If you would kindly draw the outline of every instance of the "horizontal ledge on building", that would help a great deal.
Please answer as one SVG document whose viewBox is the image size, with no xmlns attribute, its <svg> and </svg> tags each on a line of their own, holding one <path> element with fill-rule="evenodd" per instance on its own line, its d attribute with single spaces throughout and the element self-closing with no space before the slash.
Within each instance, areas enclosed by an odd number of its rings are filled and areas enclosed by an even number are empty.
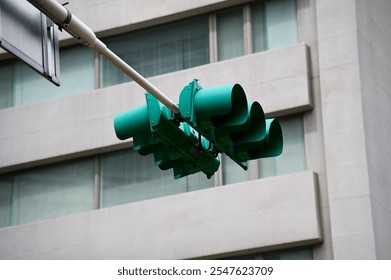
<svg viewBox="0 0 391 280">
<path fill-rule="evenodd" d="M 230 255 L 240 252 L 248 252 L 255 249 L 260 251 L 314 244 L 322 241 L 319 212 L 317 175 L 311 171 L 297 173 L 245 182 L 237 184 L 201 190 L 111 207 L 24 225 L 0 229 L 0 239 L 4 241 L 0 245 L 0 259 L 187 259 Z"/>
<path fill-rule="evenodd" d="M 0 136 L 0 174 L 28 166 L 34 166 L 70 158 L 81 155 L 91 155 L 91 151 L 97 152 L 117 149 L 120 142 L 115 136 L 113 125 L 113 118 L 118 113 L 135 107 L 145 103 L 144 90 L 134 82 L 130 82 L 88 92 L 46 101 L 41 103 L 0 110 L 0 125 L 2 132 Z M 149 78 L 151 82 L 174 101 L 179 101 L 179 95 L 184 86 L 197 77 L 202 87 L 206 88 L 235 83 L 241 84 L 246 93 L 248 101 L 259 101 L 267 116 L 279 116 L 307 111 L 312 109 L 310 89 L 309 58 L 308 47 L 303 43 L 279 49 L 258 53 L 170 73 Z"/>
</svg>

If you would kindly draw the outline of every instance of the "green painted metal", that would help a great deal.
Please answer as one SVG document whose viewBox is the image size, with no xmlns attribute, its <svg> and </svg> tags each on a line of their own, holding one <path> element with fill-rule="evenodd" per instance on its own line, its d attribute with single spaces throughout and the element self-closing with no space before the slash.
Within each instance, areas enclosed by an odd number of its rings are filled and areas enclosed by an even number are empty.
<svg viewBox="0 0 391 280">
<path fill-rule="evenodd" d="M 209 178 L 216 172 L 220 164 L 217 154 L 204 148 L 209 146 L 209 141 L 200 135 L 186 123 L 180 123 L 173 115 L 168 108 L 162 105 L 155 97 L 150 94 L 146 94 L 146 105 L 141 106 L 119 114 L 114 119 L 114 128 L 118 138 L 124 140 L 133 137 L 134 145 L 133 149 L 139 152 L 141 155 L 154 154 L 154 161 L 162 170 L 173 169 L 174 175 L 176 179 L 195 173 L 202 171 Z"/>
<path fill-rule="evenodd" d="M 242 87 L 237 84 L 204 89 L 198 84 L 197 80 L 193 80 L 190 84 L 183 89 L 180 96 L 179 109 L 184 121 L 188 123 L 211 142 L 211 149 L 218 153 L 224 153 L 227 155 L 245 170 L 247 169 L 247 161 L 258 158 L 276 156 L 282 153 L 283 139 L 281 128 L 276 119 L 266 119 L 261 105 L 257 102 L 248 103 L 245 93 Z"/>
<path fill-rule="evenodd" d="M 206 129 L 217 129 L 225 127 L 232 127 L 241 125 L 247 121 L 247 101 L 246 96 L 241 86 L 237 84 L 233 85 L 223 86 L 199 90 L 195 96 L 194 105 L 193 104 L 198 123 Z"/>
<path fill-rule="evenodd" d="M 246 171 L 249 160 L 266 157 L 273 157 L 281 154 L 283 147 L 283 137 L 281 127 L 277 119 L 266 119 L 261 105 L 257 101 L 248 103 L 244 89 L 238 84 L 203 89 L 195 79 L 182 89 L 179 100 L 179 115 L 174 115 L 167 107 L 162 105 L 155 97 L 148 93 L 146 95 L 146 104 L 119 114 L 114 119 L 114 127 L 117 137 L 123 140 L 133 137 L 134 149 L 142 155 L 154 154 L 154 163 L 164 170 L 173 169 L 174 178 L 179 178 L 202 171 L 209 178 L 216 172 L 220 164 L 218 153 L 225 153 Z"/>
<path fill-rule="evenodd" d="M 240 144 L 234 146 L 233 154 L 234 158 L 240 161 L 246 161 L 260 158 L 273 157 L 277 156 L 281 154 L 283 149 L 283 137 L 281 127 L 279 123 L 276 119 L 266 119 L 266 125 L 265 134 L 264 138 L 257 138 L 259 137 L 252 138 L 247 141 Z"/>
</svg>

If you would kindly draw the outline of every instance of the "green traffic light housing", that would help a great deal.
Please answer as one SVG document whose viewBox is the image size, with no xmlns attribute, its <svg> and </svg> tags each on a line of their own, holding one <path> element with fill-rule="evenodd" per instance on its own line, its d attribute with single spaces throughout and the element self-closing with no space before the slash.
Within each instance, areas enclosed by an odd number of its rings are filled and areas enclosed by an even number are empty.
<svg viewBox="0 0 391 280">
<path fill-rule="evenodd" d="M 247 161 L 258 158 L 279 156 L 282 152 L 283 146 L 283 137 L 281 127 L 277 119 L 266 119 L 261 105 L 257 102 L 248 103 L 245 93 L 242 87 L 238 84 L 203 89 L 199 84 L 197 80 L 193 80 L 190 84 L 183 89 L 180 95 L 179 107 L 182 118 L 199 132 L 203 136 L 211 142 L 215 152 L 220 153 L 224 153 L 244 169 L 247 170 Z"/>
<path fill-rule="evenodd" d="M 172 168 L 176 179 L 195 173 L 202 171 L 209 179 L 217 170 L 220 163 L 219 159 L 215 153 L 208 151 L 203 147 L 209 147 L 209 141 L 203 137 L 186 123 L 180 123 L 165 106 L 161 105 L 155 97 L 148 93 L 146 96 L 146 104 L 128 111 L 116 115 L 114 119 L 114 126 L 116 134 L 119 139 L 124 140 L 133 137 L 134 144 L 133 149 L 137 151 L 142 155 L 154 154 L 154 161 L 163 171 Z"/>
<path fill-rule="evenodd" d="M 133 137 L 133 149 L 137 151 L 142 155 L 154 154 L 154 161 L 162 170 L 173 169 L 175 179 L 202 171 L 209 179 L 218 170 L 220 163 L 218 153 L 224 153 L 247 171 L 247 161 L 259 158 L 279 156 L 282 152 L 283 144 L 282 130 L 277 119 L 266 119 L 261 105 L 257 102 L 248 102 L 243 88 L 238 84 L 203 89 L 195 79 L 182 89 L 179 100 L 179 114 L 175 115 L 166 107 L 161 104 L 155 97 L 148 93 L 146 95 L 146 104 L 119 114 L 115 116 L 114 123 L 115 132 L 118 138 L 123 140 Z"/>
</svg>

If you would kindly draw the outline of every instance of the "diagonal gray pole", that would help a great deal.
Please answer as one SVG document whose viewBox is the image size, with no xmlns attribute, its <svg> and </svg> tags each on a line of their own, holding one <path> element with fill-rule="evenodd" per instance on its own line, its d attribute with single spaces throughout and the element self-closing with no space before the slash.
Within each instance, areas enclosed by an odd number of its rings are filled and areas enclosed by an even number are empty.
<svg viewBox="0 0 391 280">
<path fill-rule="evenodd" d="M 59 26 L 60 29 L 64 29 L 81 43 L 93 49 L 102 55 L 110 61 L 139 85 L 158 99 L 162 103 L 166 106 L 175 114 L 179 114 L 179 109 L 177 105 L 135 70 L 109 49 L 107 47 L 102 41 L 98 39 L 92 30 L 85 24 L 75 16 L 72 15 L 68 10 L 55 0 L 27 0 Z"/>
</svg>

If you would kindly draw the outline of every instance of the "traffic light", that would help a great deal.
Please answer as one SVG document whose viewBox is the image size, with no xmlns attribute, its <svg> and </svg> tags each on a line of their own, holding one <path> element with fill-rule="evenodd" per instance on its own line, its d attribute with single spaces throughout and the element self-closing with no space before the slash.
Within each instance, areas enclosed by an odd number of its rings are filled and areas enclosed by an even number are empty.
<svg viewBox="0 0 391 280">
<path fill-rule="evenodd" d="M 211 143 L 186 123 L 178 121 L 173 115 L 168 108 L 164 106 L 151 94 L 146 93 L 146 104 L 136 108 L 126 111 L 115 116 L 114 121 L 114 127 L 116 135 L 119 139 L 124 140 L 133 137 L 133 149 L 137 151 L 142 155 L 154 154 L 154 161 L 163 171 L 172 168 L 176 179 L 195 173 L 202 171 L 210 178 L 218 169 L 220 162 L 216 153 L 208 150 L 209 144 Z"/>
<path fill-rule="evenodd" d="M 203 89 L 196 80 L 192 80 L 182 91 L 179 100 L 179 114 L 174 115 L 167 107 L 162 105 L 155 97 L 148 93 L 146 95 L 146 104 L 119 114 L 115 116 L 114 123 L 115 132 L 118 138 L 123 140 L 133 137 L 133 149 L 137 151 L 142 155 L 154 154 L 154 161 L 162 170 L 173 169 L 175 179 L 202 171 L 209 178 L 216 172 L 220 164 L 218 153 L 224 153 L 247 171 L 247 162 L 253 159 L 278 156 L 282 153 L 283 143 L 282 131 L 279 122 L 275 119 L 265 119 L 264 111 L 258 102 L 248 102 L 243 88 L 238 84 Z"/>
<path fill-rule="evenodd" d="M 182 119 L 195 129 L 203 136 L 210 141 L 212 150 L 216 153 L 224 153 L 244 169 L 247 170 L 247 161 L 258 158 L 278 156 L 282 153 L 283 141 L 282 132 L 279 122 L 275 119 L 266 119 L 261 105 L 257 102 L 248 103 L 244 90 L 239 84 L 204 89 L 198 84 L 197 80 L 193 80 L 190 84 L 183 89 L 180 95 L 179 108 Z"/>
</svg>

